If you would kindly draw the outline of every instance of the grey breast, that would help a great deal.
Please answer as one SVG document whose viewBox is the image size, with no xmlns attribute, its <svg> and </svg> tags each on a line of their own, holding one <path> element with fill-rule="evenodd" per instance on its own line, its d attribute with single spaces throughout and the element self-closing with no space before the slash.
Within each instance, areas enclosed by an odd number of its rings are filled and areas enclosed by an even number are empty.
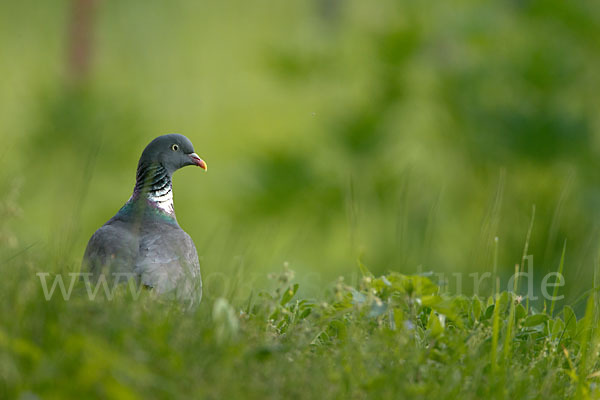
<svg viewBox="0 0 600 400">
<path fill-rule="evenodd" d="M 134 274 L 134 263 L 138 256 L 139 241 L 135 234 L 128 229 L 125 223 L 118 221 L 105 224 L 94 233 L 88 243 L 84 256 L 83 265 L 85 270 L 89 271 L 96 280 L 103 273 L 109 278 L 113 278 L 120 275 Z"/>
<path fill-rule="evenodd" d="M 84 269 L 92 273 L 92 279 L 97 280 L 103 273 L 107 281 L 122 283 L 133 277 L 136 282 L 154 289 L 159 293 L 172 292 L 178 298 L 199 302 L 202 295 L 202 285 L 197 251 L 191 237 L 177 225 L 156 222 L 144 223 L 137 227 L 133 224 L 117 220 L 110 221 L 95 232 L 88 244 L 84 257 Z"/>
<path fill-rule="evenodd" d="M 139 252 L 135 261 L 135 271 L 139 276 L 142 284 L 154 288 L 160 293 L 175 291 L 178 297 L 186 298 L 192 293 L 198 292 L 198 297 L 201 297 L 201 288 L 200 269 L 197 252 L 191 237 L 177 225 L 160 223 L 156 222 L 143 226 L 140 233 Z"/>
</svg>

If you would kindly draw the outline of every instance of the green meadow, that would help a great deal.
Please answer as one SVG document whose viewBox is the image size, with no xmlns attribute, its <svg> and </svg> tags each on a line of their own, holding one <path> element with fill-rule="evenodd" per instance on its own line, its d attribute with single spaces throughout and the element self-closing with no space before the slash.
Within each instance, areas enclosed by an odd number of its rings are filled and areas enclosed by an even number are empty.
<svg viewBox="0 0 600 400">
<path fill-rule="evenodd" d="M 335 398 L 500 398 L 600 398 L 600 96 L 600 3 L 563 1 L 447 2 L 324 0 L 196 2 L 56 0 L 52 2 L 0 2 L 0 361 L 0 399 Z M 125 286 L 91 289 L 75 279 L 89 237 L 129 199 L 135 182 L 136 164 L 145 145 L 157 135 L 176 132 L 188 136 L 209 169 L 185 168 L 174 175 L 175 208 L 180 226 L 195 240 L 205 288 L 201 304 L 192 310 L 150 291 Z"/>
</svg>

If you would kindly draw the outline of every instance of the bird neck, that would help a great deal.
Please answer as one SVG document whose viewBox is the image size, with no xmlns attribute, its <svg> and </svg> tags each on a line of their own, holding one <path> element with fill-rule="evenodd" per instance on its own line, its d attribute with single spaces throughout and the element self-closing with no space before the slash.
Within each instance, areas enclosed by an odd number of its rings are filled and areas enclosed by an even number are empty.
<svg viewBox="0 0 600 400">
<path fill-rule="evenodd" d="M 150 206 L 170 216 L 175 217 L 173 200 L 172 181 L 171 174 L 160 164 L 151 164 L 139 163 L 137 171 L 136 182 L 133 194 L 129 202 L 142 200 Z"/>
</svg>

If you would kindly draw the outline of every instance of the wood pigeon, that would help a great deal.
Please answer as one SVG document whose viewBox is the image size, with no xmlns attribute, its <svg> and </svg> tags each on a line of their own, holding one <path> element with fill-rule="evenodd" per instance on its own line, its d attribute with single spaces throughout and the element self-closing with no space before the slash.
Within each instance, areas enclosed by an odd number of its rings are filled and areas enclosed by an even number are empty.
<svg viewBox="0 0 600 400">
<path fill-rule="evenodd" d="M 132 196 L 116 214 L 94 233 L 89 241 L 83 258 L 82 271 L 91 274 L 93 280 L 97 281 L 102 275 L 110 282 L 125 283 L 132 277 L 137 283 L 153 289 L 159 293 L 174 293 L 178 299 L 194 304 L 200 301 L 202 293 L 202 285 L 197 251 L 191 238 L 178 224 L 174 211 L 172 185 L 172 173 L 185 166 L 194 165 L 206 170 L 208 166 L 195 152 L 191 141 L 181 134 L 167 134 L 156 138 L 144 149 L 138 163 L 136 181 Z"/>
</svg>

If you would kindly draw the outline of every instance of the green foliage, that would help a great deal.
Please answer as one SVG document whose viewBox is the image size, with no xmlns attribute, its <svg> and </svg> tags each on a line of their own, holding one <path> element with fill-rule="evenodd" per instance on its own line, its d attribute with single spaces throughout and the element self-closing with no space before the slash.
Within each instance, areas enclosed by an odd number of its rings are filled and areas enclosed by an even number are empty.
<svg viewBox="0 0 600 400">
<path fill-rule="evenodd" d="M 598 97 L 591 88 L 598 87 L 600 15 L 598 2 L 516 1 L 485 3 L 469 0 L 454 4 L 388 0 L 375 1 L 293 0 L 283 2 L 228 0 L 216 4 L 186 0 L 175 3 L 150 1 L 100 2 L 94 6 L 89 35 L 89 72 L 83 79 L 74 77 L 70 46 L 88 37 L 72 34 L 72 1 L 39 4 L 29 0 L 0 3 L 0 73 L 6 85 L 0 93 L 1 182 L 13 176 L 20 186 L 19 207 L 25 220 L 16 226 L 25 247 L 35 242 L 52 247 L 61 263 L 77 266 L 90 235 L 126 201 L 132 189 L 136 163 L 143 146 L 159 134 L 176 131 L 188 135 L 211 167 L 206 175 L 187 169 L 175 175 L 176 208 L 180 222 L 198 244 L 205 272 L 231 272 L 239 262 L 222 254 L 238 256 L 260 277 L 287 260 L 302 274 L 319 273 L 323 283 L 352 272 L 347 267 L 359 256 L 379 275 L 390 269 L 413 275 L 419 265 L 437 272 L 474 272 L 495 265 L 494 274 L 504 282 L 520 259 L 531 206 L 536 204 L 537 216 L 529 244 L 537 272 L 557 271 L 564 237 L 570 242 L 565 294 L 568 302 L 581 293 L 580 283 L 589 280 L 598 242 L 595 223 L 600 217 L 598 182 Z M 0 243 L 15 242 L 1 226 Z"/>
<path fill-rule="evenodd" d="M 135 301 L 124 284 L 109 301 L 101 296 L 92 301 L 78 287 L 67 302 L 58 294 L 46 301 L 39 286 L 26 287 L 26 276 L 4 267 L 1 272 L 11 280 L 12 291 L 6 281 L 1 283 L 4 295 L 0 317 L 0 397 L 10 399 L 24 396 L 128 399 L 189 397 L 242 398 L 393 398 L 404 397 L 429 398 L 597 398 L 600 361 L 597 354 L 600 332 L 592 322 L 596 313 L 593 301 L 589 300 L 584 319 L 578 321 L 569 306 L 553 318 L 546 312 L 525 311 L 519 296 L 506 292 L 487 298 L 446 295 L 425 276 L 409 276 L 393 272 L 375 278 L 363 264 L 364 277 L 356 286 L 348 285 L 341 277 L 326 294 L 314 300 L 298 297 L 299 286 L 289 269 L 270 276 L 274 286 L 236 305 L 225 298 L 207 299 L 195 310 L 182 311 L 180 307 L 145 290 Z M 21 316 L 17 323 L 10 317 L 15 313 Z"/>
</svg>

